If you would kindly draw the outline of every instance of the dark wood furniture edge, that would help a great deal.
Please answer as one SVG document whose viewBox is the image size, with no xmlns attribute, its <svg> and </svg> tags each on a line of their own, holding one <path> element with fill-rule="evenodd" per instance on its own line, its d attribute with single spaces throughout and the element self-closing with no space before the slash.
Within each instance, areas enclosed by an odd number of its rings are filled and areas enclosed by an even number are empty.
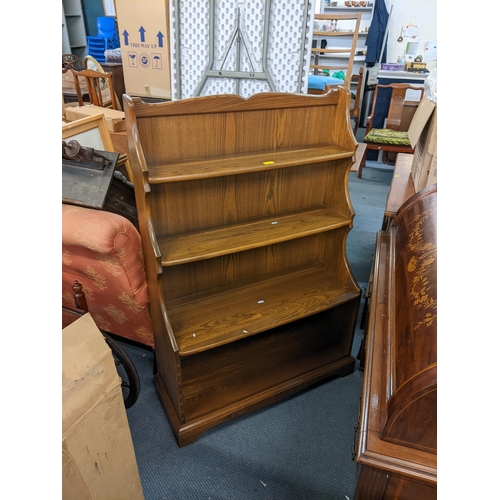
<svg viewBox="0 0 500 500">
<path fill-rule="evenodd" d="M 437 185 L 425 188 L 405 202 L 396 216 L 395 227 L 387 231 L 378 231 L 377 236 L 369 322 L 366 340 L 366 364 L 364 376 L 356 454 L 357 472 L 355 499 L 362 500 L 366 498 L 379 499 L 395 498 L 394 494 L 401 494 L 397 498 L 425 500 L 437 498 L 437 454 L 435 448 L 419 446 L 419 442 L 401 443 L 383 438 L 383 431 L 390 419 L 394 404 L 408 398 L 406 392 L 410 389 L 410 395 L 419 398 L 419 389 L 437 390 L 437 383 L 419 384 L 415 387 L 409 387 L 422 376 L 426 379 L 436 378 L 436 363 L 431 360 L 403 383 L 393 387 L 394 382 L 395 356 L 398 351 L 395 342 L 395 331 L 397 315 L 395 297 L 396 242 L 402 247 L 404 243 L 397 240 L 397 223 L 401 225 L 419 220 L 418 214 L 410 210 L 426 202 L 423 198 L 437 191 Z M 415 219 L 407 218 L 411 213 Z"/>
<path fill-rule="evenodd" d="M 374 412 L 376 416 L 374 420 L 380 422 L 382 412 L 380 405 L 371 407 L 372 397 L 375 393 L 378 399 L 388 397 L 385 373 L 388 371 L 387 360 L 375 359 L 373 353 L 376 348 L 375 344 L 380 344 L 384 339 L 380 337 L 390 335 L 389 329 L 390 316 L 384 304 L 385 298 L 389 293 L 389 275 L 386 271 L 386 266 L 390 265 L 392 241 L 388 233 L 380 231 L 377 235 L 377 253 L 375 259 L 374 281 L 371 299 L 372 306 L 369 318 L 369 332 L 366 342 L 367 353 L 364 374 L 364 388 L 361 406 L 362 426 L 359 430 L 358 437 L 358 453 L 357 462 L 370 466 L 375 466 L 389 470 L 389 462 L 384 458 L 383 449 L 390 447 L 393 453 L 400 472 L 413 475 L 432 483 L 437 483 L 437 475 L 435 470 L 436 462 L 435 454 L 420 451 L 419 455 L 427 459 L 427 466 L 404 460 L 407 447 L 399 444 L 384 442 L 376 436 L 373 429 L 368 428 L 370 414 Z M 385 247 L 387 260 L 379 268 L 379 250 Z M 375 333 L 374 326 L 378 322 L 383 322 L 387 328 L 385 332 L 380 329 Z"/>
</svg>

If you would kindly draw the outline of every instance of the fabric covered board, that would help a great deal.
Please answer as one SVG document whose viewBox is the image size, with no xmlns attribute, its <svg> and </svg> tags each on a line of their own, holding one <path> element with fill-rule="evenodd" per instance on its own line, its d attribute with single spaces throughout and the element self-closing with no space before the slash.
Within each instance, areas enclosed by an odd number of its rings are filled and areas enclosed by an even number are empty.
<svg viewBox="0 0 500 500">
<path fill-rule="evenodd" d="M 404 131 L 399 131 L 388 129 L 371 129 L 369 133 L 365 136 L 364 141 L 365 142 L 377 143 L 382 144 L 388 144 L 402 146 L 411 146 L 410 139 L 409 141 L 408 133 Z"/>
</svg>

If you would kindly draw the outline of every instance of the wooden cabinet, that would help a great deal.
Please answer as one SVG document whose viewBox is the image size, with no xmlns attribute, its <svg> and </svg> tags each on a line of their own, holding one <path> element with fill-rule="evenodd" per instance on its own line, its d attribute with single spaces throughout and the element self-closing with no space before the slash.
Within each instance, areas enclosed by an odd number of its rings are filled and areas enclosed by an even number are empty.
<svg viewBox="0 0 500 500">
<path fill-rule="evenodd" d="M 349 123 L 349 93 L 343 87 L 322 97 L 285 93 L 263 93 L 244 99 L 236 95 L 218 95 L 154 104 L 124 95 L 124 102 L 138 214 L 144 250 L 155 337 L 157 369 L 156 387 L 180 447 L 197 439 L 202 432 L 219 423 L 277 401 L 328 377 L 352 373 L 355 361 L 350 352 L 361 292 L 353 277 L 346 258 L 346 238 L 352 226 L 354 214 L 346 184 L 356 145 Z"/>
<path fill-rule="evenodd" d="M 403 500 L 429 500 L 437 498 L 437 229 L 437 188 L 434 184 L 414 195 L 401 206 L 389 231 L 379 231 L 377 237 L 366 351 L 366 362 L 360 419 L 357 455 L 357 475 L 355 499 L 391 500 L 395 498 Z"/>
</svg>

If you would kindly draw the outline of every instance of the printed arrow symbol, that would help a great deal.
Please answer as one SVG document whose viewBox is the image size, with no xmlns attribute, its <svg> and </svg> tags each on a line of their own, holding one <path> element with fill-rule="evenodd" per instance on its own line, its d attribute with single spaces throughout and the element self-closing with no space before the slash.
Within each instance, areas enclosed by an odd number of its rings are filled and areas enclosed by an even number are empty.
<svg viewBox="0 0 500 500">
<path fill-rule="evenodd" d="M 124 45 L 128 45 L 128 41 L 129 33 L 125 30 L 122 34 L 122 35 L 124 38 Z"/>
<path fill-rule="evenodd" d="M 163 35 L 160 30 L 157 35 L 158 41 L 158 45 L 159 47 L 163 47 L 163 41 L 164 35 Z"/>
<path fill-rule="evenodd" d="M 146 30 L 141 26 L 140 30 L 139 28 L 141 42 L 145 42 L 145 32 Z"/>
</svg>

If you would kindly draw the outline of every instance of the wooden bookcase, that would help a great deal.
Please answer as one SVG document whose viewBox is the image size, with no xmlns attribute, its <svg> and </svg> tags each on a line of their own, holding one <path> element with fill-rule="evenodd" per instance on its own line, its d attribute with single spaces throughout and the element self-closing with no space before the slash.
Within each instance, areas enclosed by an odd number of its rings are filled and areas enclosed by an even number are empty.
<svg viewBox="0 0 500 500">
<path fill-rule="evenodd" d="M 330 376 L 352 373 L 355 361 L 350 352 L 361 291 L 352 275 L 346 256 L 346 240 L 354 215 L 348 191 L 348 175 L 355 153 L 356 143 L 349 124 L 349 93 L 342 87 L 321 97 L 286 93 L 263 93 L 244 99 L 236 95 L 218 95 L 154 104 L 124 95 L 130 155 L 140 227 L 143 243 L 155 339 L 157 368 L 156 387 L 180 447 L 190 443 L 209 427 L 277 401 Z"/>
</svg>

